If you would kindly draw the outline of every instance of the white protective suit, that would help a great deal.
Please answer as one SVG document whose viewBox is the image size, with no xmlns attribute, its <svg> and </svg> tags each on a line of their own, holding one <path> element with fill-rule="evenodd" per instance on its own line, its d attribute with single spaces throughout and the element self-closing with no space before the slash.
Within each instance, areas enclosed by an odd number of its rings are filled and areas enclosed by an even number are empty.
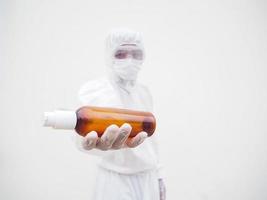
<svg viewBox="0 0 267 200">
<path fill-rule="evenodd" d="M 83 149 L 78 135 L 77 144 L 80 150 L 87 153 L 97 155 L 102 157 L 98 173 L 95 191 L 94 192 L 93 200 L 160 200 L 159 180 L 161 177 L 161 168 L 159 163 L 158 148 L 156 139 L 158 133 L 155 131 L 154 135 L 148 138 L 140 145 L 134 148 L 126 148 L 115 150 L 102 151 L 97 149 L 87 151 Z M 108 70 L 108 78 L 104 79 L 89 81 L 82 86 L 79 92 L 79 99 L 83 105 L 132 109 L 152 112 L 152 98 L 147 88 L 137 82 L 137 76 L 142 61 L 138 63 L 133 62 L 126 66 L 122 65 L 114 60 L 114 52 L 119 46 L 127 44 L 135 45 L 143 51 L 143 43 L 140 34 L 136 32 L 127 30 L 117 30 L 111 32 L 107 38 L 106 42 Z"/>
</svg>

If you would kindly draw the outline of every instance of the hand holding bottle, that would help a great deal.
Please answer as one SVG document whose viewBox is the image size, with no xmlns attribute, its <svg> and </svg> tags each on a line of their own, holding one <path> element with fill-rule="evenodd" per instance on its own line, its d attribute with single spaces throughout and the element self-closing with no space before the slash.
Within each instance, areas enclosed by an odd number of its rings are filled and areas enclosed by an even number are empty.
<svg viewBox="0 0 267 200">
<path fill-rule="evenodd" d="M 57 110 L 53 112 L 44 112 L 44 126 L 49 126 L 58 129 L 74 129 L 78 134 L 82 136 L 82 147 L 86 150 L 90 150 L 94 148 L 102 150 L 117 149 L 125 148 L 126 147 L 133 148 L 139 145 L 148 137 L 154 134 L 156 126 L 155 118 L 152 113 L 140 111 L 129 110 L 125 109 L 84 106 L 75 111 Z"/>
<path fill-rule="evenodd" d="M 133 148 L 139 145 L 146 139 L 148 135 L 147 133 L 143 131 L 139 133 L 134 137 L 133 138 L 129 138 L 130 133 L 132 129 L 131 125 L 127 123 L 125 123 L 120 127 L 118 127 L 118 126 L 114 124 L 107 127 L 105 131 L 101 137 L 98 137 L 97 131 L 93 131 L 87 134 L 82 140 L 82 145 L 85 150 L 90 150 L 94 148 L 99 149 L 104 151 L 112 149 L 119 149 L 127 147 L 132 148 Z"/>
</svg>

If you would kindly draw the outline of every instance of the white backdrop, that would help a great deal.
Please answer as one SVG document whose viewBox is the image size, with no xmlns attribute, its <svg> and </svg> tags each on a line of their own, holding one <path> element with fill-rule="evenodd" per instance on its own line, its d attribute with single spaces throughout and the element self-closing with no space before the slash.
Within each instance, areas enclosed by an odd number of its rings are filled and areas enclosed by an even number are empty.
<svg viewBox="0 0 267 200">
<path fill-rule="evenodd" d="M 113 1 L 64 0 L 52 0 L 48 1 L 34 0 L 2 1 L 0 5 L 1 25 L 0 98 L 0 200 L 16 200 L 20 199 L 35 200 L 77 199 L 82 200 L 90 199 L 94 182 L 97 159 L 77 151 L 71 140 L 72 131 L 57 131 L 42 127 L 41 113 L 58 108 L 74 109 L 78 106 L 77 89 L 88 80 L 101 77 L 105 71 L 104 52 L 104 39 L 110 29 L 116 27 L 128 27 L 142 32 L 145 40 L 146 60 L 139 80 L 149 86 L 154 97 L 155 113 L 158 120 L 158 130 L 166 179 L 168 199 L 199 200 L 215 199 L 220 200 L 267 200 L 267 80 L 267 28 L 266 1 L 241 1 L 236 0 L 222 1 L 138 1 L 117 0 Z"/>
</svg>

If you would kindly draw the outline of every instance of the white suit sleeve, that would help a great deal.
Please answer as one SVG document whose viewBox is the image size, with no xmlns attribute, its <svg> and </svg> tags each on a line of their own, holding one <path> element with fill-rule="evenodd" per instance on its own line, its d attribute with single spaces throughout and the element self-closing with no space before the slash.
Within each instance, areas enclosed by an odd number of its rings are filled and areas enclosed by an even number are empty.
<svg viewBox="0 0 267 200">
<path fill-rule="evenodd" d="M 106 93 L 104 90 L 108 87 L 106 87 L 106 82 L 103 80 L 91 80 L 84 84 L 80 89 L 78 93 L 79 107 L 86 106 L 101 106 L 104 104 L 107 97 L 102 95 Z M 110 152 L 103 151 L 96 149 L 89 150 L 85 150 L 82 145 L 82 141 L 83 137 L 76 133 L 73 139 L 77 149 L 85 153 L 92 155 L 99 156 L 103 156 L 108 154 Z"/>
</svg>

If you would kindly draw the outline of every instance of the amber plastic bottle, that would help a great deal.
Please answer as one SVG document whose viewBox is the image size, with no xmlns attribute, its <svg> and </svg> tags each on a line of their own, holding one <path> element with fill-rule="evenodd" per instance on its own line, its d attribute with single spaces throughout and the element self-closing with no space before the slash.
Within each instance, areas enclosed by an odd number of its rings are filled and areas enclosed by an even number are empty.
<svg viewBox="0 0 267 200">
<path fill-rule="evenodd" d="M 99 107 L 86 106 L 79 108 L 76 112 L 61 110 L 57 110 L 53 112 L 44 112 L 44 126 L 50 126 L 57 129 L 75 129 L 76 132 L 82 136 L 84 136 L 88 133 L 92 131 L 97 131 L 99 138 L 103 134 L 105 130 L 109 125 L 114 124 L 120 126 L 125 123 L 129 123 L 132 127 L 131 133 L 129 137 L 134 137 L 138 132 L 144 131 L 148 133 L 148 136 L 150 136 L 154 133 L 156 126 L 156 122 L 155 118 L 152 113 L 148 112 L 130 110 L 126 109 L 110 108 Z"/>
</svg>

